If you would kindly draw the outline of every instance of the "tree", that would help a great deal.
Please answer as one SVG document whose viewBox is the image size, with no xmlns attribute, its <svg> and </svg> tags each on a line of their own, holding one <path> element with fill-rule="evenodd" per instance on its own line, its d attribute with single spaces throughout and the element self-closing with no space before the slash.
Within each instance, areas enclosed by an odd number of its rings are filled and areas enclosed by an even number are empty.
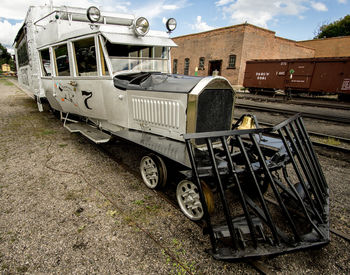
<svg viewBox="0 0 350 275">
<path fill-rule="evenodd" d="M 0 68 L 2 64 L 9 64 L 11 68 L 11 70 L 14 70 L 15 66 L 15 65 L 10 53 L 8 52 L 6 47 L 2 46 L 0 42 Z"/>
<path fill-rule="evenodd" d="M 313 39 L 326 38 L 342 36 L 349 36 L 350 34 L 350 15 L 346 15 L 345 17 L 328 24 L 323 24 L 316 33 L 316 35 Z"/>
</svg>

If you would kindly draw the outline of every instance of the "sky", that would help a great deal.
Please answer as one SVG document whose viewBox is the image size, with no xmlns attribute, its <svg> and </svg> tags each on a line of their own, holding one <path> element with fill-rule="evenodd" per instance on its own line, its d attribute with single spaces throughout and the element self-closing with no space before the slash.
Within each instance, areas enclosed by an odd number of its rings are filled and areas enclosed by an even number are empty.
<svg viewBox="0 0 350 275">
<path fill-rule="evenodd" d="M 178 24 L 177 29 L 170 35 L 173 37 L 210 30 L 216 28 L 245 23 L 245 22 L 275 31 L 277 36 L 299 41 L 313 39 L 318 28 L 322 25 L 339 19 L 350 13 L 350 0 L 211 0 L 117 0 L 52 0 L 55 7 L 64 5 L 82 7 L 97 6 L 103 11 L 133 14 L 137 16 L 143 16 L 148 19 L 153 30 L 165 30 L 164 24 L 168 18 L 175 18 Z M 50 0 L 1 0 L 0 7 L 0 43 L 5 46 L 13 53 L 12 45 L 17 32 L 22 25 L 29 5 L 49 5 Z"/>
</svg>

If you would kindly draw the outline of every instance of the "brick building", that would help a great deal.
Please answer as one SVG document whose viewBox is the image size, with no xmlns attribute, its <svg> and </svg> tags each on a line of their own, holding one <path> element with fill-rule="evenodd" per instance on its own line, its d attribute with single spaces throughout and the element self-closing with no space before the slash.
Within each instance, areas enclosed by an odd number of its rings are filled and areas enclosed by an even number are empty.
<svg viewBox="0 0 350 275">
<path fill-rule="evenodd" d="M 298 44 L 304 46 L 309 47 L 315 49 L 315 57 L 339 57 L 350 56 L 350 36 L 345 36 L 341 37 L 328 38 L 309 40 L 303 41 L 299 41 Z"/>
<path fill-rule="evenodd" d="M 171 50 L 172 66 L 173 73 L 195 75 L 195 68 L 198 67 L 198 76 L 205 76 L 212 75 L 213 71 L 217 70 L 219 74 L 225 77 L 230 81 L 232 85 L 242 86 L 244 75 L 246 61 L 253 59 L 270 59 L 293 58 L 301 58 L 314 57 L 315 50 L 306 46 L 299 44 L 295 41 L 275 36 L 275 32 L 249 24 L 241 24 L 199 33 L 181 36 L 173 38 L 178 47 Z"/>
</svg>

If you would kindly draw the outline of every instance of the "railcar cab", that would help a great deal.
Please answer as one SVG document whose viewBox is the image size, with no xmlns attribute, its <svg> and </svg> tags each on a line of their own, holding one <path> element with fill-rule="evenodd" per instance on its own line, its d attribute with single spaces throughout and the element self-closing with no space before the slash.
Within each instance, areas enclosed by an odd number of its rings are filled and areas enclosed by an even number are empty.
<svg viewBox="0 0 350 275">
<path fill-rule="evenodd" d="M 50 15 L 53 19 L 49 20 L 45 17 L 35 22 L 41 29 L 38 34 L 38 50 L 40 59 L 41 87 L 52 108 L 65 113 L 77 114 L 86 117 L 109 122 L 109 128 L 128 127 L 128 105 L 126 101 L 127 95 L 125 90 L 115 88 L 113 84 L 113 76 L 120 74 L 145 72 L 153 72 L 170 73 L 170 47 L 177 45 L 163 32 L 152 31 L 146 38 L 145 34 L 149 32 L 149 23 L 144 17 L 134 20 L 133 16 L 120 15 L 119 17 L 97 16 L 100 12 L 92 6 L 87 12 L 90 22 L 85 22 L 77 10 L 63 12 L 58 10 Z M 175 20 L 171 19 L 167 24 L 168 31 L 174 30 Z M 40 25 L 42 21 L 48 21 L 47 24 Z M 95 13 L 95 18 L 90 15 Z"/>
</svg>

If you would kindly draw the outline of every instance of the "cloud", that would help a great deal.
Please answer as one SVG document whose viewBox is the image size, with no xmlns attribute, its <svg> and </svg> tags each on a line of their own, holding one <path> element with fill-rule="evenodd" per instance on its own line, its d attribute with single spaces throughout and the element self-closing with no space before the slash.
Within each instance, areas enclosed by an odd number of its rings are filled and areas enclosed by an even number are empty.
<svg viewBox="0 0 350 275">
<path fill-rule="evenodd" d="M 136 9 L 135 14 L 139 16 L 143 16 L 149 19 L 152 19 L 158 17 L 164 16 L 164 12 L 165 13 L 169 11 L 173 11 L 184 8 L 184 7 L 188 5 L 187 0 L 178 0 L 175 5 L 174 3 L 173 5 L 173 1 L 165 0 L 154 2 L 156 1 L 150 1 L 142 6 L 142 8 Z"/>
<path fill-rule="evenodd" d="M 22 26 L 23 22 L 17 23 L 14 25 L 13 25 L 7 20 L 2 20 L 4 21 L 0 21 L 0 30 L 1 28 L 0 37 L 0 43 L 5 46 L 8 47 L 12 47 L 13 42 L 16 35 L 21 26 Z"/>
<path fill-rule="evenodd" d="M 128 7 L 132 4 L 128 1 L 108 0 L 74 0 L 74 3 L 70 0 L 53 0 L 54 6 L 70 6 L 86 8 L 90 6 L 104 7 L 102 10 L 107 11 L 123 13 L 128 12 Z M 23 20 L 25 17 L 28 10 L 29 6 L 49 5 L 50 1 L 48 0 L 1 0 L 1 16 L 5 18 L 10 19 Z"/>
<path fill-rule="evenodd" d="M 267 27 L 268 22 L 273 21 L 275 17 L 280 16 L 301 16 L 305 11 L 309 9 L 310 1 L 308 0 L 292 0 L 294 1 L 286 0 L 237 0 L 233 1 L 227 0 L 219 0 L 215 5 L 220 8 L 222 12 L 226 17 L 231 19 L 231 23 L 238 24 L 246 21 L 252 24 L 258 25 L 263 27 Z"/>
<path fill-rule="evenodd" d="M 338 0 L 338 2 L 342 4 L 346 4 L 347 2 L 347 0 Z"/>
<path fill-rule="evenodd" d="M 201 32 L 211 30 L 215 28 L 215 27 L 210 26 L 205 22 L 202 21 L 202 17 L 201 16 L 197 16 L 195 24 L 191 25 L 191 28 L 197 32 Z"/>
<path fill-rule="evenodd" d="M 320 2 L 313 2 L 312 0 L 311 4 L 312 8 L 313 8 L 318 11 L 327 11 L 328 9 L 325 4 L 324 4 Z"/>
<path fill-rule="evenodd" d="M 15 55 L 15 53 L 14 48 L 7 48 L 8 53 L 12 54 L 10 55 Z"/>
<path fill-rule="evenodd" d="M 13 41 L 22 23 L 11 24 L 11 22 L 16 21 L 20 21 L 24 20 L 28 10 L 29 6 L 40 6 L 49 5 L 50 1 L 48 0 L 1 0 L 1 12 L 0 16 L 4 19 L 0 21 L 0 43 L 8 47 L 12 47 Z M 130 2 L 121 0 L 76 0 L 73 2 L 70 0 L 54 0 L 53 2 L 54 6 L 72 6 L 86 8 L 90 6 L 94 6 L 101 7 L 102 5 L 102 10 L 105 11 L 123 13 L 129 13 L 128 9 L 131 4 Z M 11 48 L 9 49 L 11 52 Z"/>
<path fill-rule="evenodd" d="M 165 10 L 175 10 L 179 8 L 177 5 L 164 5 L 163 8 Z"/>
<path fill-rule="evenodd" d="M 234 1 L 235 0 L 220 0 L 216 2 L 215 1 L 216 6 L 221 6 L 225 5 Z"/>
</svg>

